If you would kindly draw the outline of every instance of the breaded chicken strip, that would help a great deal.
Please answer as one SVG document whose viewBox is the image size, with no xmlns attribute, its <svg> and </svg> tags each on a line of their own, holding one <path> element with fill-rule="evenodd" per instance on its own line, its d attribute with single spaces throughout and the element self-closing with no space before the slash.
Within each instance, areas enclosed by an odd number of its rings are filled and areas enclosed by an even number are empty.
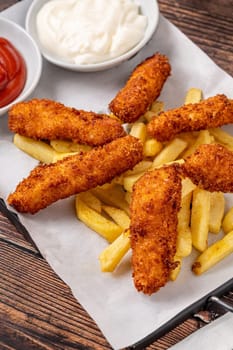
<svg viewBox="0 0 233 350">
<path fill-rule="evenodd" d="M 115 176 L 119 175 L 125 171 L 134 167 L 143 157 L 143 147 L 140 140 L 129 135 L 113 141 L 101 147 L 94 148 L 88 152 L 81 154 L 76 154 L 63 159 L 55 163 L 47 165 L 40 165 L 31 171 L 30 175 L 21 182 L 13 193 L 8 196 L 8 203 L 15 208 L 18 212 L 31 213 L 33 214 L 46 207 L 58 200 L 87 190 L 111 181 Z"/>
<path fill-rule="evenodd" d="M 174 256 L 176 252 L 177 230 L 178 219 L 177 215 L 181 204 L 181 179 L 175 165 L 155 169 L 144 174 L 135 184 L 133 190 L 131 206 L 131 216 L 130 235 L 132 251 L 132 265 L 134 282 L 137 290 L 149 295 L 157 291 L 167 283 L 170 271 L 177 266 L 174 260 Z"/>
<path fill-rule="evenodd" d="M 162 142 L 171 140 L 178 134 L 182 132 L 197 131 L 209 128 L 215 128 L 233 122 L 233 100 L 229 100 L 224 94 L 211 97 L 198 103 L 185 105 L 179 108 L 173 109 L 162 113 L 158 116 L 154 117 L 147 125 L 147 133 L 151 136 Z"/>
<path fill-rule="evenodd" d="M 115 119 L 111 118 L 107 115 L 94 113 L 67 107 L 60 103 L 46 99 L 34 99 L 27 102 L 21 102 L 13 105 L 9 112 L 8 124 L 10 130 L 21 135 L 35 139 L 56 140 L 54 139 L 70 140 L 77 143 L 86 144 L 93 146 L 103 145 L 117 138 L 125 135 L 125 132 L 120 122 Z"/>
<path fill-rule="evenodd" d="M 145 60 L 135 68 L 125 85 L 118 93 L 114 99 L 110 102 L 109 107 L 114 114 L 125 123 L 131 123 L 137 120 L 141 115 L 145 113 L 155 99 L 160 95 L 163 85 L 170 74 L 171 68 L 167 57 L 158 53 L 157 53 Z"/>
<path fill-rule="evenodd" d="M 218 144 L 204 144 L 199 146 L 197 150 L 191 155 L 185 159 L 185 163 L 181 167 L 183 174 L 191 179 L 195 184 L 204 189 L 212 192 L 217 191 L 226 192 L 233 192 L 233 152 L 222 146 Z"/>
</svg>

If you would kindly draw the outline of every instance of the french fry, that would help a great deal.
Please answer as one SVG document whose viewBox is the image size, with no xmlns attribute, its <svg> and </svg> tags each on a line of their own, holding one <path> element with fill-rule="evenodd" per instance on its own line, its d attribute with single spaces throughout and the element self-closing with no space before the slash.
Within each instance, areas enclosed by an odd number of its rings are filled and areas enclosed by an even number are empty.
<svg viewBox="0 0 233 350">
<path fill-rule="evenodd" d="M 192 248 L 192 238 L 190 226 L 191 209 L 190 208 L 192 196 L 192 192 L 190 192 L 183 197 L 181 201 L 181 207 L 178 213 L 177 239 L 176 248 L 176 254 L 180 257 L 185 257 L 191 254 Z"/>
<path fill-rule="evenodd" d="M 111 182 L 103 184 L 103 185 L 98 186 L 98 189 L 106 191 L 108 191 L 116 185 L 115 180 L 114 178 Z"/>
<path fill-rule="evenodd" d="M 106 239 L 107 241 L 111 243 L 112 242 L 121 234 L 123 230 L 120 226 L 113 222 L 114 221 L 109 220 L 102 215 L 86 205 L 86 203 L 81 200 L 80 197 L 76 196 L 76 202 L 75 200 L 76 208 L 76 213 L 78 218 L 90 228 Z"/>
<path fill-rule="evenodd" d="M 153 168 L 160 166 L 166 163 L 168 163 L 177 159 L 178 157 L 184 150 L 187 146 L 187 142 L 178 138 L 176 138 L 171 141 L 171 142 L 167 144 L 155 158 L 152 165 Z"/>
<path fill-rule="evenodd" d="M 102 205 L 102 208 L 113 220 L 115 222 L 121 227 L 124 229 L 128 229 L 130 225 L 130 219 L 128 215 L 121 209 L 110 206 L 104 205 Z"/>
<path fill-rule="evenodd" d="M 132 196 L 130 192 L 127 191 L 125 194 L 125 199 L 130 206 L 131 199 L 131 195 Z"/>
<path fill-rule="evenodd" d="M 224 196 L 222 192 L 211 192 L 210 195 L 210 210 L 209 227 L 209 231 L 216 234 L 220 232 L 221 227 L 225 209 L 225 200 Z"/>
<path fill-rule="evenodd" d="M 85 191 L 87 192 L 83 192 L 77 195 L 87 206 L 99 213 L 101 213 L 102 209 L 102 204 L 100 200 L 91 192 L 89 191 Z"/>
<path fill-rule="evenodd" d="M 191 230 L 188 226 L 187 228 L 182 230 L 180 229 L 178 229 L 177 240 L 177 255 L 178 255 L 182 258 L 190 255 L 192 251 L 192 239 Z"/>
<path fill-rule="evenodd" d="M 102 273 L 103 272 L 113 272 L 126 253 L 130 250 L 130 245 L 129 230 L 125 230 L 114 242 L 109 245 L 103 250 L 99 256 L 99 259 Z"/>
<path fill-rule="evenodd" d="M 184 153 L 182 156 L 184 158 L 185 158 L 190 155 L 202 144 L 208 144 L 213 143 L 214 139 L 213 138 L 210 134 L 208 130 L 202 130 L 199 132 L 199 136 L 197 137 L 195 142 L 189 146 L 189 147 Z"/>
<path fill-rule="evenodd" d="M 175 164 L 180 164 L 180 165 L 184 163 L 184 159 L 180 158 L 178 159 L 177 159 L 173 161 L 166 163 L 164 163 L 156 167 L 156 168 L 160 168 L 161 167 L 170 165 Z"/>
<path fill-rule="evenodd" d="M 184 132 L 179 134 L 179 138 L 185 141 L 186 142 L 187 142 L 188 147 L 189 147 L 194 144 L 196 140 L 198 135 L 199 135 L 199 132 Z"/>
<path fill-rule="evenodd" d="M 210 192 L 202 189 L 196 188 L 193 192 L 192 206 L 191 217 L 191 224 L 192 242 L 193 246 L 202 253 L 207 247 L 208 241 L 209 224 L 210 210 Z"/>
<path fill-rule="evenodd" d="M 125 192 L 122 187 L 121 185 L 116 184 L 107 189 L 102 189 L 104 188 L 96 187 L 95 189 L 91 190 L 92 193 L 103 202 L 108 205 L 117 207 L 118 208 L 123 209 L 128 215 L 129 213 L 129 206 L 125 199 Z"/>
<path fill-rule="evenodd" d="M 154 112 L 157 115 L 164 110 L 164 102 L 160 101 L 157 101 L 157 100 L 153 102 L 150 108 L 150 111 Z"/>
<path fill-rule="evenodd" d="M 117 185 L 122 185 L 123 187 L 124 174 L 122 174 L 116 177 L 112 180 L 112 184 Z"/>
<path fill-rule="evenodd" d="M 233 151 L 233 137 L 228 133 L 219 128 L 212 128 L 214 129 L 210 129 L 210 134 L 213 135 L 217 142 L 218 142 L 226 147 L 232 151 Z"/>
<path fill-rule="evenodd" d="M 145 114 L 141 115 L 137 121 L 137 123 L 146 123 L 146 119 L 145 119 L 144 115 Z M 133 125 L 132 123 L 131 126 Z"/>
<path fill-rule="evenodd" d="M 178 263 L 177 264 L 177 265 L 174 269 L 170 271 L 169 277 L 171 281 L 175 281 L 177 278 L 181 270 L 182 260 L 182 258 L 176 255 L 175 255 L 174 259 L 174 262 Z"/>
<path fill-rule="evenodd" d="M 89 151 L 92 147 L 91 147 L 87 145 L 77 144 L 73 142 L 69 141 L 59 140 L 52 140 L 51 139 L 50 144 L 54 149 L 56 151 L 61 153 L 80 152 L 78 153 L 83 152 Z"/>
<path fill-rule="evenodd" d="M 128 175 L 123 177 L 123 181 L 122 182 L 123 186 L 126 191 L 131 192 L 133 191 L 133 186 L 136 181 L 148 170 L 148 171 L 152 168 L 154 168 L 154 163 L 152 162 L 150 162 L 150 168 L 148 162 L 148 166 L 147 170 L 145 165 L 144 169 L 145 170 L 140 173 L 132 171 L 133 172 L 132 175 Z M 182 164 L 184 162 L 183 159 L 179 159 L 179 160 L 172 161 L 168 163 L 164 163 L 167 165 L 171 164 L 176 163 Z M 157 166 L 157 167 L 165 165 L 164 164 L 163 162 L 161 165 Z M 130 173 L 130 171 L 125 174 Z M 143 170 L 142 166 L 141 169 L 142 170 Z M 194 186 L 196 185 L 191 185 Z M 140 169 L 139 167 L 138 169 Z"/>
<path fill-rule="evenodd" d="M 125 176 L 123 180 L 123 186 L 126 191 L 132 192 L 133 190 L 133 186 L 136 181 L 145 173 L 143 172 L 141 173 L 128 176 Z"/>
<path fill-rule="evenodd" d="M 216 242 L 207 248 L 195 261 L 192 266 L 192 270 L 195 274 L 199 275 L 205 272 L 222 260 L 227 256 L 232 253 L 233 253 L 233 231 L 231 231 L 225 235 L 222 239 Z"/>
<path fill-rule="evenodd" d="M 48 164 L 53 162 L 55 157 L 56 153 L 52 147 L 46 143 L 42 141 L 34 140 L 30 138 L 16 134 L 15 133 L 13 141 L 16 147 L 17 147 L 32 157 L 43 163 L 44 163 Z"/>
<path fill-rule="evenodd" d="M 57 162 L 57 161 L 69 156 L 72 156 L 78 152 L 76 152 L 60 153 L 55 151 L 53 159 L 53 163 L 56 162 Z"/>
<path fill-rule="evenodd" d="M 149 139 L 147 139 L 144 143 L 143 152 L 145 157 L 154 157 L 162 150 L 163 146 L 163 144 L 155 139 L 153 138 Z"/>
<path fill-rule="evenodd" d="M 144 160 L 135 165 L 133 169 L 131 170 L 126 171 L 124 174 L 124 176 L 129 176 L 144 172 L 145 171 L 149 169 L 152 165 L 152 161 Z"/>
<path fill-rule="evenodd" d="M 142 122 L 136 122 L 134 123 L 133 123 L 130 131 L 130 135 L 135 137 L 139 139 L 144 143 L 144 142 L 146 138 L 146 125 Z"/>
<path fill-rule="evenodd" d="M 192 193 L 196 187 L 189 178 L 184 178 L 186 179 L 182 179 L 182 192 L 181 207 L 178 213 L 177 239 L 176 248 L 176 255 L 180 257 L 180 258 L 185 257 L 191 254 L 192 248 L 192 238 L 190 226 L 191 211 L 191 207 Z"/>
<path fill-rule="evenodd" d="M 183 179 L 182 180 L 182 195 L 181 193 L 182 198 L 189 194 L 189 193 L 193 192 L 196 187 L 196 186 L 189 178 L 185 178 Z"/>
<path fill-rule="evenodd" d="M 146 111 L 148 112 L 144 112 L 146 113 L 143 115 L 147 122 L 150 122 L 155 116 L 156 118 L 157 113 L 150 110 Z"/>
<path fill-rule="evenodd" d="M 121 120 L 113 113 L 111 112 L 108 114 L 110 118 L 115 119 L 119 121 Z"/>
<path fill-rule="evenodd" d="M 156 117 L 158 114 L 164 110 L 164 103 L 160 101 L 156 101 L 158 100 L 154 101 L 150 107 L 150 109 L 144 114 L 144 118 L 145 118 L 147 122 L 150 122 L 152 118 Z"/>
<path fill-rule="evenodd" d="M 225 234 L 226 234 L 231 231 L 233 230 L 233 207 L 229 209 L 225 215 L 222 222 L 222 228 Z"/>
<path fill-rule="evenodd" d="M 45 164 L 53 163 L 66 157 L 72 155 L 74 155 L 76 152 L 61 153 L 56 151 L 48 144 L 42 141 L 38 140 L 34 140 L 34 139 L 19 135 L 20 134 L 15 134 L 14 137 L 14 144 L 20 149 L 32 157 Z"/>
<path fill-rule="evenodd" d="M 185 97 L 185 101 L 184 104 L 197 103 L 201 101 L 203 97 L 203 94 L 201 89 L 195 88 L 190 88 L 187 92 Z"/>
<path fill-rule="evenodd" d="M 190 88 L 187 92 L 186 94 L 184 103 L 185 105 L 193 103 L 197 103 L 201 101 L 203 97 L 203 93 L 201 89 L 195 88 Z M 195 136 L 195 133 L 189 132 L 185 133 L 182 133 L 180 136 L 181 139 L 185 140 L 188 144 L 188 149 L 185 156 L 183 154 L 183 158 L 184 157 L 192 153 L 198 145 L 194 146 L 193 145 L 195 144 L 197 136 Z"/>
</svg>

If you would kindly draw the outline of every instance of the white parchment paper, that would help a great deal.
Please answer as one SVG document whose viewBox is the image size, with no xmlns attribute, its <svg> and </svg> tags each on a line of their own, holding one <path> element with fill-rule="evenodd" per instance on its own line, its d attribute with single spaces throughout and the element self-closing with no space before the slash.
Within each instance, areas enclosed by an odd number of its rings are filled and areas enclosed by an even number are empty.
<svg viewBox="0 0 233 350">
<path fill-rule="evenodd" d="M 20 219 L 30 233 L 43 255 L 54 270 L 70 287 L 74 295 L 96 322 L 114 349 L 118 349 L 135 343 L 162 325 L 188 306 L 232 277 L 233 255 L 227 258 L 203 276 L 197 277 L 192 274 L 190 267 L 194 257 L 190 256 L 183 265 L 181 274 L 175 283 L 170 282 L 157 293 L 150 297 L 138 293 L 133 286 L 129 264 L 130 253 L 125 259 L 117 271 L 112 274 L 105 274 L 100 272 L 98 256 L 107 243 L 75 218 L 74 197 L 58 202 L 35 215 L 20 215 Z M 158 51 L 168 56 L 172 66 L 172 75 L 168 80 L 159 99 L 164 101 L 166 108 L 182 105 L 187 88 L 196 87 L 202 88 L 206 97 L 220 93 L 224 93 L 229 97 L 233 98 L 233 79 L 217 66 L 195 45 L 173 25 L 160 15 L 159 27 L 149 44 L 137 56 L 117 67 L 104 72 L 92 73 L 80 73 L 63 70 L 44 61 L 41 80 L 32 97 L 53 99 L 77 108 L 96 111 L 106 111 L 109 102 L 123 85 L 134 67 L 145 58 Z M 0 119 L 0 195 L 5 199 L 21 179 L 27 175 L 37 162 L 19 150 L 11 143 L 12 137 L 7 127 L 7 115 Z M 31 0 L 25 0 L 0 14 L 24 26 L 25 15 Z M 233 205 L 232 197 L 227 195 L 227 206 Z"/>
</svg>

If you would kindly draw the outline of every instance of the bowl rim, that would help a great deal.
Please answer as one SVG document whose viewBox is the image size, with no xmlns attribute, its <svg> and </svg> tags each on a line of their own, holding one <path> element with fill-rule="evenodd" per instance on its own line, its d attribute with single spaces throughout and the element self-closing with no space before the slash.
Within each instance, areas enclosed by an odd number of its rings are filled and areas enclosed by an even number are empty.
<svg viewBox="0 0 233 350">
<path fill-rule="evenodd" d="M 37 57 L 37 70 L 34 72 L 32 84 L 25 89 L 25 86 L 24 88 L 20 94 L 11 102 L 5 106 L 1 107 L 0 110 L 0 116 L 6 113 L 12 105 L 27 98 L 33 91 L 37 85 L 42 73 L 42 56 L 40 51 L 36 42 L 28 32 L 21 26 L 15 22 L 12 21 L 4 17 L 0 16 L 0 24 L 3 23 L 6 25 L 15 29 L 28 39 L 28 44 L 30 41 L 32 47 L 35 52 L 35 56 Z M 26 64 L 26 59 L 25 62 Z"/>
<path fill-rule="evenodd" d="M 80 64 L 70 63 L 60 59 L 44 51 L 42 46 L 37 36 L 33 35 L 31 28 L 31 21 L 35 13 L 35 9 L 38 5 L 40 8 L 40 4 L 42 1 L 41 8 L 46 0 L 33 0 L 27 11 L 25 22 L 25 27 L 27 31 L 33 38 L 37 43 L 42 55 L 46 60 L 55 65 L 65 69 L 82 72 L 95 72 L 105 70 L 112 68 L 133 57 L 142 50 L 145 45 L 149 42 L 155 32 L 159 22 L 159 6 L 157 0 L 152 0 L 153 4 L 155 8 L 153 20 L 153 24 L 150 29 L 150 32 L 143 36 L 139 43 L 132 48 L 128 51 L 121 55 L 106 61 L 97 63 L 89 64 Z M 140 5 L 137 1 L 136 4 Z M 34 25 L 35 27 L 35 20 Z"/>
</svg>

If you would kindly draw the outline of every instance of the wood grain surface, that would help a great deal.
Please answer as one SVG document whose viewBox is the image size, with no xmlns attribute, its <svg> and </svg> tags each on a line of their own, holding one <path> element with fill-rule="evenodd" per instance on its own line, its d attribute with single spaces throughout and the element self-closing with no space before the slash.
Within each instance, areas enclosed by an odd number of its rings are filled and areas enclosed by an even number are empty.
<svg viewBox="0 0 233 350">
<path fill-rule="evenodd" d="M 70 290 L 55 274 L 33 246 L 24 239 L 23 235 L 19 233 L 3 214 L 0 214 L 0 350 L 49 350 L 60 349 L 69 350 L 73 349 L 92 350 L 112 349 L 94 322 L 72 295 Z M 233 73 L 233 1 L 221 0 L 216 1 L 202 0 L 160 0 L 159 3 L 161 12 L 199 46 L 221 67 L 232 76 Z M 178 342 L 205 324 L 194 317 L 189 319 L 150 345 L 147 349 L 165 350 Z M 0 11 L 17 2 L 15 0 L 0 0 Z M 224 298 L 233 305 L 233 292 L 229 292 Z M 216 310 L 219 315 L 223 314 L 224 310 Z"/>
</svg>

